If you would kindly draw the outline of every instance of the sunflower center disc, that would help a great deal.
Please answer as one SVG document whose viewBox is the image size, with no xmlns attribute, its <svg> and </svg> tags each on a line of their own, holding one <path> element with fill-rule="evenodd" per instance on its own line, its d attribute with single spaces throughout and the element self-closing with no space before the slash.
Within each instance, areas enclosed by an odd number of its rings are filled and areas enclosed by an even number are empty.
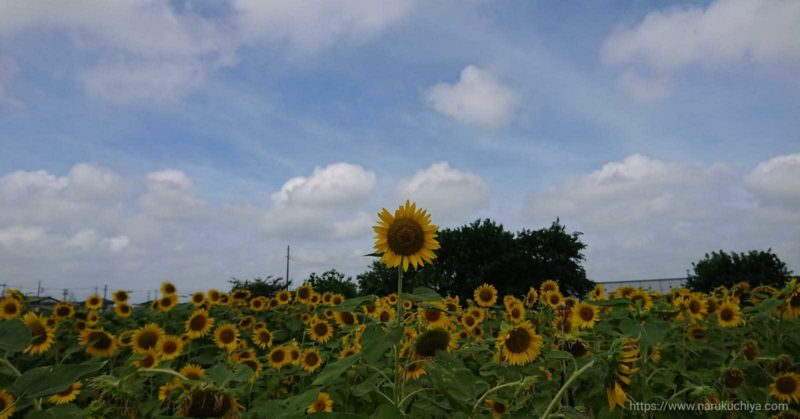
<svg viewBox="0 0 800 419">
<path fill-rule="evenodd" d="M 409 219 L 396 219 L 390 227 L 388 233 L 388 244 L 390 249 L 395 253 L 402 256 L 408 256 L 414 254 L 423 248 L 425 237 L 424 231 L 419 223 Z"/>
<path fill-rule="evenodd" d="M 531 340 L 529 333 L 525 330 L 521 328 L 517 328 L 509 334 L 509 336 L 505 343 L 506 347 L 513 353 L 522 353 L 527 349 L 529 344 Z"/>
<path fill-rule="evenodd" d="M 785 395 L 794 393 L 796 389 L 797 384 L 792 377 L 780 377 L 776 383 L 776 387 L 779 393 Z"/>
</svg>

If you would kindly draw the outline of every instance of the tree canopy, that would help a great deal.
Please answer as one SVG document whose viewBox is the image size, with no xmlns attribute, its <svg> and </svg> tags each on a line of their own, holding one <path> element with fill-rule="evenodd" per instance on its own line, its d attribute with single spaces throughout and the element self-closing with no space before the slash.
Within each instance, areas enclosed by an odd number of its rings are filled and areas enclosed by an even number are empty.
<svg viewBox="0 0 800 419">
<path fill-rule="evenodd" d="M 463 299 L 472 297 L 473 290 L 484 282 L 492 284 L 503 294 L 525 294 L 531 286 L 537 287 L 546 279 L 556 280 L 564 292 L 570 294 L 582 294 L 588 292 L 594 284 L 587 279 L 581 263 L 584 259 L 583 251 L 587 246 L 580 241 L 580 232 L 567 233 L 565 228 L 557 219 L 550 227 L 537 230 L 524 229 L 514 234 L 490 219 L 483 219 L 457 228 L 440 230 L 438 239 L 441 246 L 433 263 L 416 271 L 410 270 L 404 274 L 404 288 L 409 289 L 419 286 L 427 286 L 443 294 L 457 295 Z M 397 280 L 397 269 L 388 269 L 375 260 L 367 271 L 357 276 L 360 291 L 364 293 L 387 294 L 396 290 Z"/>
<path fill-rule="evenodd" d="M 310 275 L 306 282 L 312 286 L 314 290 L 320 293 L 329 292 L 336 294 L 337 293 L 344 295 L 347 298 L 355 297 L 358 293 L 357 287 L 350 277 L 345 278 L 344 274 L 339 272 L 334 269 L 331 269 L 319 275 L 313 272 Z"/>
<path fill-rule="evenodd" d="M 730 287 L 741 281 L 747 282 L 753 286 L 764 285 L 770 285 L 780 288 L 792 273 L 770 248 L 766 251 L 752 250 L 746 253 L 726 252 L 722 250 L 710 254 L 706 253 L 704 259 L 692 264 L 692 269 L 687 271 L 687 287 L 695 291 L 708 292 L 719 286 Z"/>
<path fill-rule="evenodd" d="M 289 285 L 288 281 L 284 281 L 282 277 L 274 277 L 269 275 L 264 278 L 255 278 L 251 280 L 241 280 L 234 277 L 229 282 L 231 285 L 231 292 L 238 289 L 250 291 L 252 296 L 271 296 L 283 289 L 287 289 Z"/>
</svg>

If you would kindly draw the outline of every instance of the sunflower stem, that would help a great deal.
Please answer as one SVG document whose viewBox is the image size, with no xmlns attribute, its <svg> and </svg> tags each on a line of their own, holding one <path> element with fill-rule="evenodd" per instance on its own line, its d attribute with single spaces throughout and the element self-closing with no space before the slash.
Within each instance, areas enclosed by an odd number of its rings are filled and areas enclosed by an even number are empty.
<svg viewBox="0 0 800 419">
<path fill-rule="evenodd" d="M 474 413 L 483 401 L 492 393 L 504 388 L 523 385 L 530 382 L 530 378 L 527 377 L 520 380 L 508 383 L 498 385 L 486 391 L 476 402 L 473 407 L 472 412 Z"/>
<path fill-rule="evenodd" d="M 548 418 L 556 403 L 560 401 L 562 396 L 573 382 L 580 376 L 587 371 L 594 365 L 595 361 L 593 359 L 583 367 L 571 375 L 551 401 L 548 406 L 541 418 Z"/>
<path fill-rule="evenodd" d="M 0 363 L 1 363 L 12 371 L 17 377 L 21 376 L 21 374 L 18 369 L 14 367 L 14 365 L 9 362 L 5 357 L 0 357 Z"/>
<path fill-rule="evenodd" d="M 166 369 L 154 368 L 143 368 L 139 371 L 145 372 L 149 372 L 162 373 L 172 375 L 177 377 L 185 381 L 191 381 L 189 378 L 178 372 Z"/>
<path fill-rule="evenodd" d="M 400 348 L 396 343 L 394 346 L 395 364 L 394 371 L 395 371 L 394 390 L 394 405 L 400 410 L 402 395 L 402 380 L 404 376 L 404 372 L 400 367 Z M 403 269 L 401 264 L 398 268 L 397 306 L 395 322 L 395 327 L 402 327 L 403 321 L 402 289 L 403 281 Z"/>
</svg>

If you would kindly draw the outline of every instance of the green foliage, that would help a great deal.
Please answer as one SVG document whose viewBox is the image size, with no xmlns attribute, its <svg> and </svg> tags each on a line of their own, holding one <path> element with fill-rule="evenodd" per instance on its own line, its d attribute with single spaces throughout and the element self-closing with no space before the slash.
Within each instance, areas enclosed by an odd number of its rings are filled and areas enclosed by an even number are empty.
<svg viewBox="0 0 800 419">
<path fill-rule="evenodd" d="M 271 296 L 280 291 L 288 288 L 289 283 L 280 277 L 274 277 L 268 274 L 266 278 L 255 278 L 251 280 L 240 280 L 236 278 L 232 278 L 229 282 L 231 285 L 231 291 L 238 290 L 249 290 L 252 296 Z"/>
<path fill-rule="evenodd" d="M 107 362 L 93 362 L 84 364 L 70 365 L 57 365 L 33 368 L 22 374 L 16 381 L 14 386 L 15 390 L 18 394 L 24 394 L 28 397 L 34 398 L 53 394 L 65 390 L 76 381 L 84 376 L 100 370 Z"/>
<path fill-rule="evenodd" d="M 312 272 L 306 282 L 313 286 L 314 290 L 320 293 L 329 292 L 336 294 L 337 293 L 344 295 L 347 298 L 355 297 L 358 293 L 357 287 L 350 277 L 345 278 L 344 274 L 339 272 L 334 269 L 331 269 L 319 275 Z"/>
<path fill-rule="evenodd" d="M 792 273 L 770 248 L 766 251 L 751 250 L 747 253 L 741 253 L 720 251 L 705 255 L 704 259 L 692 264 L 692 273 L 687 269 L 687 287 L 695 291 L 708 292 L 719 286 L 731 287 L 739 282 L 747 282 L 753 286 L 764 285 L 770 285 L 776 287 L 780 287 Z"/>
<path fill-rule="evenodd" d="M 587 246 L 580 241 L 580 232 L 568 233 L 557 219 L 550 227 L 537 230 L 523 229 L 515 234 L 506 230 L 502 226 L 486 218 L 458 228 L 440 230 L 438 239 L 441 246 L 433 263 L 415 271 L 411 269 L 404 274 L 404 288 L 429 287 L 441 293 L 457 295 L 463 299 L 472 297 L 473 290 L 484 282 L 492 283 L 502 294 L 525 294 L 530 286 L 539 286 L 545 279 L 555 279 L 564 293 L 580 295 L 591 290 L 593 283 L 587 279 L 585 271 L 581 264 L 584 259 L 583 251 Z M 360 292 L 383 295 L 396 291 L 397 276 L 396 269 L 388 269 L 378 261 L 374 261 L 368 271 L 357 276 Z"/>
<path fill-rule="evenodd" d="M 18 319 L 13 319 L 4 322 L 0 322 L 0 349 L 7 355 L 11 355 L 24 349 L 29 343 L 31 339 L 31 334 L 29 329 Z"/>
</svg>

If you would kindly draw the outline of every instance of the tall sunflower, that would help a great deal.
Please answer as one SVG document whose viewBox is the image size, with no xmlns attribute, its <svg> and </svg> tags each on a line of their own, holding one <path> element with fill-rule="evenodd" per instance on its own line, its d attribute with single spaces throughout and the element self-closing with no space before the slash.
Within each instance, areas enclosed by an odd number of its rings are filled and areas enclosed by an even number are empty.
<svg viewBox="0 0 800 419">
<path fill-rule="evenodd" d="M 742 325 L 744 321 L 741 314 L 739 305 L 732 301 L 724 301 L 718 308 L 716 312 L 719 325 L 724 328 L 729 328 Z"/>
<path fill-rule="evenodd" d="M 328 341 L 333 335 L 333 330 L 329 323 L 325 320 L 317 317 L 314 317 L 311 321 L 310 325 L 307 331 L 307 333 L 311 339 L 318 343 L 324 343 Z"/>
<path fill-rule="evenodd" d="M 270 367 L 276 369 L 280 369 L 285 366 L 289 364 L 292 360 L 287 348 L 282 345 L 273 348 L 270 352 L 267 357 L 268 363 Z"/>
<path fill-rule="evenodd" d="M 474 290 L 474 296 L 475 300 L 479 306 L 484 307 L 491 307 L 496 303 L 497 299 L 497 289 L 492 285 L 484 283 Z"/>
<path fill-rule="evenodd" d="M 177 293 L 177 289 L 174 284 L 173 284 L 169 281 L 165 281 L 161 283 L 160 289 L 161 293 L 165 295 L 175 294 Z"/>
<path fill-rule="evenodd" d="M 129 295 L 127 291 L 121 290 L 116 290 L 112 295 L 112 300 L 116 303 L 125 303 L 129 300 Z"/>
<path fill-rule="evenodd" d="M 536 359 L 539 355 L 542 347 L 543 339 L 535 331 L 533 326 L 530 321 L 525 321 L 507 331 L 502 331 L 498 337 L 496 345 L 500 352 L 502 359 L 512 365 L 524 365 L 529 363 Z"/>
<path fill-rule="evenodd" d="M 593 328 L 599 317 L 597 308 L 592 304 L 585 302 L 580 302 L 572 308 L 572 312 L 573 322 L 578 328 L 582 329 Z"/>
<path fill-rule="evenodd" d="M 377 252 L 382 254 L 381 262 L 389 268 L 402 266 L 403 271 L 407 271 L 409 264 L 416 268 L 432 261 L 436 256 L 433 251 L 440 247 L 437 239 L 437 226 L 430 223 L 430 216 L 424 209 L 417 209 L 416 205 L 407 200 L 406 204 L 399 207 L 393 215 L 384 208 L 378 215 L 380 219 L 377 226 L 372 227 L 376 234 L 374 247 Z"/>
<path fill-rule="evenodd" d="M 98 295 L 96 294 L 92 294 L 85 300 L 85 304 L 86 308 L 90 310 L 94 310 L 102 308 L 104 302 L 102 298 Z"/>
<path fill-rule="evenodd" d="M 19 317 L 21 312 L 22 308 L 20 301 L 14 298 L 4 298 L 0 304 L 0 319 L 4 320 Z"/>
<path fill-rule="evenodd" d="M 82 385 L 80 382 L 75 382 L 69 387 L 65 390 L 52 395 L 48 398 L 48 402 L 59 405 L 69 403 L 75 400 L 80 392 Z"/>
<path fill-rule="evenodd" d="M 182 353 L 183 347 L 183 341 L 178 337 L 170 335 L 164 335 L 158 342 L 156 348 L 162 360 L 165 361 L 171 360 L 177 358 Z"/>
<path fill-rule="evenodd" d="M 117 303 L 114 310 L 115 312 L 119 317 L 126 318 L 130 317 L 130 316 L 132 312 L 132 307 L 128 304 L 123 302 L 121 303 Z"/>
<path fill-rule="evenodd" d="M 74 316 L 75 312 L 73 305 L 69 303 L 62 302 L 56 304 L 53 310 L 52 315 L 58 319 L 63 320 Z"/>
<path fill-rule="evenodd" d="M 313 372 L 317 370 L 323 364 L 323 359 L 318 350 L 314 348 L 310 348 L 305 350 L 302 354 L 300 359 L 300 363 L 303 369 L 309 372 Z"/>
<path fill-rule="evenodd" d="M 206 373 L 204 368 L 199 365 L 195 364 L 188 364 L 184 366 L 179 370 L 179 373 L 190 380 L 199 380 L 204 377 Z"/>
<path fill-rule="evenodd" d="M 255 345 L 261 349 L 265 349 L 267 347 L 272 345 L 272 341 L 273 337 L 272 333 L 266 328 L 260 328 L 254 332 L 252 336 L 252 340 Z"/>
</svg>

